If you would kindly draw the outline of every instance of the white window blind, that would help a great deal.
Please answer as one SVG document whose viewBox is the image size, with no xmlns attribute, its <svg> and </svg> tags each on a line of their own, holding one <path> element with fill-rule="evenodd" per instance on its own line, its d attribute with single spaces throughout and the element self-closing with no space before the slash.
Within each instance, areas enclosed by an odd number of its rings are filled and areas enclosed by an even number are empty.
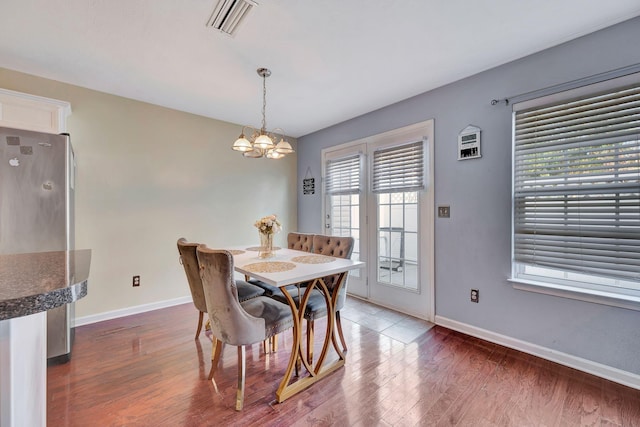
<svg viewBox="0 0 640 427">
<path fill-rule="evenodd" d="M 411 143 L 375 151 L 373 155 L 373 193 L 406 192 L 420 190 L 424 188 L 424 145 L 422 141 Z"/>
<path fill-rule="evenodd" d="M 360 191 L 360 155 L 354 155 L 345 158 L 327 161 L 325 171 L 325 193 L 332 195 L 341 195 L 358 194 Z"/>
<path fill-rule="evenodd" d="M 579 99 L 514 112 L 514 230 L 513 251 L 515 264 L 527 266 L 540 266 L 556 270 L 640 283 L 640 83 L 629 86 L 583 97 Z"/>
</svg>

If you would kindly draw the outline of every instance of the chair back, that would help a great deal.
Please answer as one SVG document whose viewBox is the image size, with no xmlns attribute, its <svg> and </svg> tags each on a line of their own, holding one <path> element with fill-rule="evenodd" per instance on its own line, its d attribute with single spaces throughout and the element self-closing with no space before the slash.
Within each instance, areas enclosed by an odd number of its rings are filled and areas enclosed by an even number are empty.
<svg viewBox="0 0 640 427">
<path fill-rule="evenodd" d="M 313 236 L 313 253 L 347 259 L 350 258 L 353 251 L 354 243 L 354 238 L 349 236 L 343 237 L 338 236 L 322 235 L 317 234 Z"/>
<path fill-rule="evenodd" d="M 186 274 L 192 297 L 193 302 L 195 306 L 200 312 L 205 313 L 207 312 L 207 308 L 202 284 L 200 276 L 196 251 L 199 243 L 189 243 L 184 237 L 177 240 L 177 245 L 180 256 L 180 261 L 184 268 Z"/>
<path fill-rule="evenodd" d="M 238 299 L 238 295 L 235 281 L 233 277 L 234 271 L 233 257 L 229 251 L 208 249 L 204 244 L 197 247 L 197 254 L 203 288 L 213 335 L 219 340 L 227 344 L 237 346 L 248 345 L 265 340 L 265 319 L 251 316 L 243 308 Z"/>
<path fill-rule="evenodd" d="M 313 253 L 347 259 L 351 257 L 354 246 L 354 237 L 344 237 L 324 235 L 314 235 L 313 240 Z M 324 278 L 325 283 L 330 291 L 336 285 L 339 275 L 332 275 Z M 342 289 L 342 293 L 346 292 L 346 282 Z"/>
<path fill-rule="evenodd" d="M 287 244 L 288 248 L 301 251 L 310 252 L 312 251 L 313 238 L 313 234 L 290 232 L 287 237 Z"/>
</svg>

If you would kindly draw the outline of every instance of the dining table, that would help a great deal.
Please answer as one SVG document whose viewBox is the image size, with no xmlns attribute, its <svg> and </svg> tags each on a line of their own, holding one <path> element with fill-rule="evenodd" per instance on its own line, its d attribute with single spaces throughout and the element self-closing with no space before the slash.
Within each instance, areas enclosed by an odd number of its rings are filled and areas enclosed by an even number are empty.
<svg viewBox="0 0 640 427">
<path fill-rule="evenodd" d="M 363 267 L 364 263 L 360 261 L 317 254 L 285 248 L 275 247 L 269 258 L 262 258 L 261 246 L 242 246 L 228 249 L 234 257 L 234 270 L 239 273 L 277 287 L 282 291 L 291 309 L 293 317 L 292 347 L 286 371 L 276 392 L 276 401 L 280 403 L 324 378 L 344 365 L 346 360 L 345 353 L 338 344 L 335 331 L 336 317 L 335 305 L 341 288 L 345 286 L 349 272 Z M 328 313 L 322 349 L 318 357 L 310 361 L 302 342 L 302 327 L 307 300 L 315 288 L 324 295 Z M 323 278 L 335 274 L 340 275 L 333 289 L 328 288 Z M 299 292 L 297 305 L 290 291 Z M 303 373 L 298 372 L 298 365 L 307 371 Z M 295 286 L 301 283 L 306 283 L 305 287 Z M 331 350 L 336 352 L 329 357 Z"/>
</svg>

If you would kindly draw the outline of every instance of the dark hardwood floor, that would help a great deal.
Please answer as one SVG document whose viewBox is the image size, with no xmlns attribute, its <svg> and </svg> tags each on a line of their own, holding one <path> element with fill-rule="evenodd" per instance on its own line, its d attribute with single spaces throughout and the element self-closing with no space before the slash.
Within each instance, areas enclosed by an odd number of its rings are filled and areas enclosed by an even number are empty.
<svg viewBox="0 0 640 427">
<path fill-rule="evenodd" d="M 287 426 L 291 425 L 346 426 L 435 426 L 439 425 L 490 426 L 640 426 L 640 391 L 623 386 L 531 356 L 414 319 L 350 298 L 343 313 L 343 325 L 349 348 L 345 367 L 308 389 L 280 404 L 274 403 L 275 392 L 289 357 L 290 335 L 281 336 L 278 352 L 265 355 L 258 344 L 247 350 L 247 381 L 244 411 L 234 411 L 236 382 L 236 347 L 226 347 L 215 384 L 206 379 L 210 366 L 211 340 L 203 334 L 199 340 L 194 340 L 197 318 L 196 310 L 188 304 L 77 328 L 72 358 L 68 364 L 48 367 L 48 426 L 215 426 L 234 425 Z M 323 323 L 317 322 L 316 330 L 320 333 Z"/>
</svg>

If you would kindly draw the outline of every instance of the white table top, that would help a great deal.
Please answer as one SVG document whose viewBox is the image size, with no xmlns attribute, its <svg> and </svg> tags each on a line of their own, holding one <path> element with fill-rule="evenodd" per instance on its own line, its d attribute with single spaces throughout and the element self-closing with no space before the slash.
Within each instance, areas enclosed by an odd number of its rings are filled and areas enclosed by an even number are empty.
<svg viewBox="0 0 640 427">
<path fill-rule="evenodd" d="M 234 269 L 238 272 L 279 287 L 302 282 L 329 275 L 356 269 L 364 266 L 364 262 L 332 257 L 330 262 L 312 263 L 298 262 L 291 260 L 297 257 L 322 257 L 321 255 L 284 248 L 276 250 L 274 257 L 263 259 L 258 257 L 259 252 L 250 246 L 225 248 L 231 251 L 234 257 Z M 264 267 L 267 271 L 271 265 L 255 265 L 258 263 L 290 263 L 294 265 L 292 269 L 280 272 L 274 272 L 256 271 L 255 267 Z"/>
</svg>

